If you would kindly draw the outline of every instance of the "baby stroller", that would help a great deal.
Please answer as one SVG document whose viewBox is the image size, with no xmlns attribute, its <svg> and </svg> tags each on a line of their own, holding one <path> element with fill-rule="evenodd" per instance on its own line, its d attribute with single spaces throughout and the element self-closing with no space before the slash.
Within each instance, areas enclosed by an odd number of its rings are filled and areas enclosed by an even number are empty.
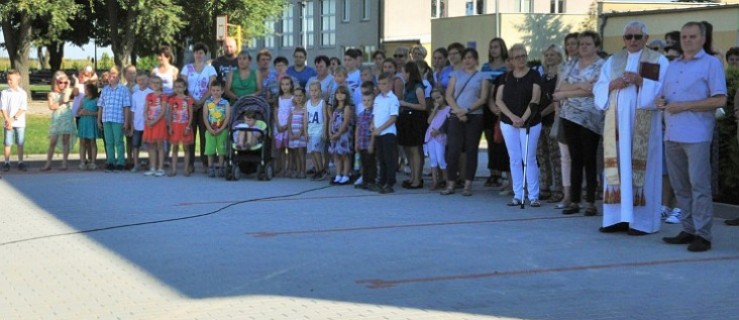
<svg viewBox="0 0 739 320">
<path fill-rule="evenodd" d="M 271 180 L 273 173 L 273 169 L 271 163 L 272 129 L 271 124 L 271 110 L 269 104 L 261 97 L 248 95 L 238 99 L 232 108 L 232 116 L 230 121 L 227 145 L 227 157 L 224 167 L 224 175 L 226 179 L 235 181 L 240 179 L 242 173 L 247 174 L 255 171 L 259 180 Z M 245 149 L 237 143 L 237 136 L 243 132 L 261 133 L 258 143 Z M 243 118 L 246 112 L 254 112 L 256 120 L 260 120 L 267 124 L 265 128 L 249 127 L 245 125 Z"/>
</svg>

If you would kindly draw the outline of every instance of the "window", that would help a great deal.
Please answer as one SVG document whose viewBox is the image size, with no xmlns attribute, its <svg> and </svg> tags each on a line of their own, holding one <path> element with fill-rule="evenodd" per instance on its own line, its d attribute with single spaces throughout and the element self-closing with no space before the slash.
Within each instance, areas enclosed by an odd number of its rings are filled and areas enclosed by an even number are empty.
<svg viewBox="0 0 739 320">
<path fill-rule="evenodd" d="M 305 47 L 314 47 L 314 2 L 311 0 L 305 1 L 303 10 L 302 11 L 303 16 L 301 20 L 303 21 L 302 32 L 302 42 Z"/>
<path fill-rule="evenodd" d="M 275 23 L 274 19 L 267 19 L 265 22 L 265 30 L 264 43 L 264 47 L 273 48 L 275 47 Z"/>
<path fill-rule="evenodd" d="M 478 15 L 483 14 L 484 4 L 484 0 L 468 0 L 466 3 L 466 15 Z"/>
<path fill-rule="evenodd" d="M 371 0 L 362 0 L 362 20 L 369 20 L 370 18 L 370 8 Z"/>
<path fill-rule="evenodd" d="M 431 3 L 431 17 L 434 18 L 440 18 L 447 17 L 446 10 L 446 0 L 432 0 Z"/>
<path fill-rule="evenodd" d="M 323 0 L 321 3 L 321 46 L 331 46 L 335 45 L 336 21 L 336 0 Z"/>
<path fill-rule="evenodd" d="M 294 10 L 293 6 L 287 6 L 284 11 L 282 17 L 282 47 L 294 47 L 294 31 L 293 10 Z"/>
<path fill-rule="evenodd" d="M 564 13 L 564 0 L 551 0 L 550 3 L 550 13 Z"/>
<path fill-rule="evenodd" d="M 529 0 L 519 0 L 519 6 L 518 8 L 520 13 L 529 13 L 533 11 L 532 4 L 533 6 L 533 1 Z"/>
<path fill-rule="evenodd" d="M 350 20 L 350 4 L 351 0 L 343 0 L 342 3 L 343 1 L 342 9 L 343 7 L 342 16 L 342 21 L 345 22 L 349 22 Z"/>
</svg>

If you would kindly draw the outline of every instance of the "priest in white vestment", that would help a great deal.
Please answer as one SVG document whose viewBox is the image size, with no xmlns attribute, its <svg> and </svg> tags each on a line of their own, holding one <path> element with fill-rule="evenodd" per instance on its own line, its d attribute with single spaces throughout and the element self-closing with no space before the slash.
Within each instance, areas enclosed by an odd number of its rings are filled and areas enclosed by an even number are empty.
<svg viewBox="0 0 739 320">
<path fill-rule="evenodd" d="M 630 235 L 641 235 L 658 232 L 661 224 L 659 211 L 661 203 L 662 173 L 662 114 L 654 105 L 660 93 L 663 79 L 668 66 L 668 60 L 661 54 L 644 47 L 648 40 L 648 31 L 645 24 L 639 21 L 632 21 L 625 26 L 623 37 L 625 49 L 615 53 L 607 60 L 601 69 L 601 74 L 593 89 L 596 107 L 606 111 L 606 117 L 603 138 L 604 150 L 604 196 L 603 221 L 600 232 L 626 232 Z"/>
</svg>

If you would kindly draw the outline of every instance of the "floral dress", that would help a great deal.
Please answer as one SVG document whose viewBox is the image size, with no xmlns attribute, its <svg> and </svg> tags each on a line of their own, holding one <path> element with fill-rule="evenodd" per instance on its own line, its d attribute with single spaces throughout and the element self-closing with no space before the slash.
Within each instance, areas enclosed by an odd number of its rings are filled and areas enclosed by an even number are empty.
<svg viewBox="0 0 739 320">
<path fill-rule="evenodd" d="M 330 141 L 329 150 L 329 154 L 342 155 L 349 155 L 353 150 L 352 146 L 353 138 L 353 121 L 349 120 L 349 124 L 346 131 L 341 134 L 338 139 Z M 330 131 L 330 135 L 336 134 L 340 130 L 345 118 L 344 109 L 337 109 L 332 113 L 333 122 Z"/>
<path fill-rule="evenodd" d="M 51 122 L 49 132 L 49 136 L 70 135 L 76 135 L 77 131 L 75 123 L 75 116 L 72 112 L 72 102 L 63 103 L 64 97 L 71 95 L 71 89 L 67 89 L 62 92 L 51 92 L 50 95 L 52 101 L 56 101 L 59 105 L 59 107 L 51 113 Z"/>
</svg>

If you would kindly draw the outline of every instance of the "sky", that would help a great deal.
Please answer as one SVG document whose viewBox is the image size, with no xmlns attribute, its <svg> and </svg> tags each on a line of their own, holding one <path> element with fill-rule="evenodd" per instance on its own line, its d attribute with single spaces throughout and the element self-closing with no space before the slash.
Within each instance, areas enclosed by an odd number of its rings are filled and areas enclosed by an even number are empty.
<svg viewBox="0 0 739 320">
<path fill-rule="evenodd" d="M 70 43 L 66 43 L 64 57 L 67 59 L 85 59 L 90 58 L 94 56 L 94 44 L 91 42 L 81 47 L 79 47 Z M 97 50 L 98 59 L 101 56 L 103 52 L 107 52 L 112 58 L 112 51 L 110 46 L 101 48 L 100 46 Z M 4 48 L 0 48 L 0 57 L 8 57 L 8 51 Z M 30 53 L 30 59 L 36 59 L 36 51 L 33 47 Z M 1 31 L 0 34 L 0 42 L 4 42 L 4 37 Z"/>
</svg>

